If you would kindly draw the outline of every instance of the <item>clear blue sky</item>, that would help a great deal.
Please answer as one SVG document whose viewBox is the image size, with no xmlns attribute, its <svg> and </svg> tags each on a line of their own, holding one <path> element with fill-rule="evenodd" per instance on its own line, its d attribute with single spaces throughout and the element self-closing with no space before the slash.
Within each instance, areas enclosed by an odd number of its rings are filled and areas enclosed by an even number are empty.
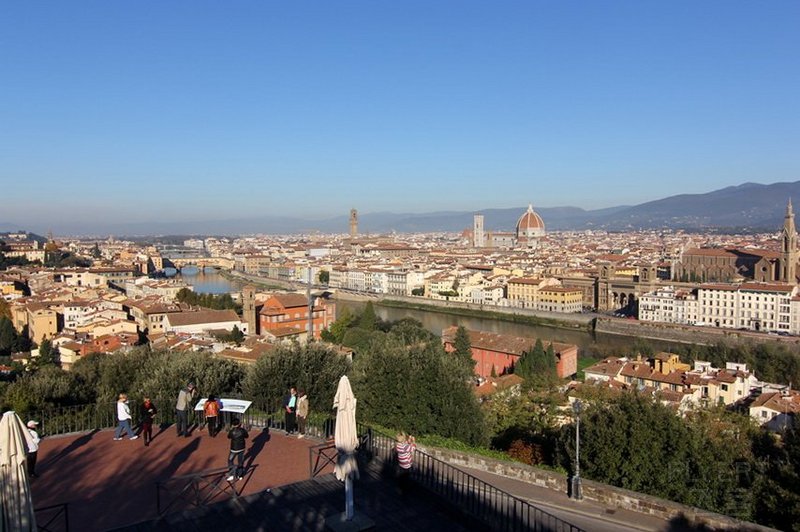
<svg viewBox="0 0 800 532">
<path fill-rule="evenodd" d="M 186 220 L 277 215 L 321 217 L 346 213 L 353 206 L 361 212 L 392 211 L 472 210 L 526 205 L 595 208 L 640 202 L 682 192 L 704 192 L 747 181 L 767 183 L 800 179 L 800 2 L 793 1 L 464 1 L 216 1 L 101 2 L 2 2 L 0 15 L 0 221 L 22 225 L 97 220 Z"/>
</svg>

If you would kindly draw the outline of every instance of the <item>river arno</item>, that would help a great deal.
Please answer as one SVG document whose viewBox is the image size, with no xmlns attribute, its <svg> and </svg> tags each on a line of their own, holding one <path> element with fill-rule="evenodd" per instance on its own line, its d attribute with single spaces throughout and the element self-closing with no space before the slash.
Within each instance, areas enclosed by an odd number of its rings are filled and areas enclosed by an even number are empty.
<svg viewBox="0 0 800 532">
<path fill-rule="evenodd" d="M 185 282 L 193 287 L 193 291 L 197 293 L 207 293 L 216 295 L 230 293 L 239 293 L 244 283 L 229 279 L 223 276 L 216 269 L 208 267 L 202 270 L 193 266 L 188 266 L 181 270 L 180 276 Z M 169 277 L 176 275 L 174 268 L 167 268 L 166 272 Z"/>
<path fill-rule="evenodd" d="M 603 334 L 594 334 L 587 331 L 563 329 L 522 324 L 493 319 L 465 317 L 430 311 L 380 306 L 377 302 L 374 307 L 377 315 L 383 320 L 396 321 L 405 318 L 412 318 L 421 322 L 426 329 L 437 335 L 441 335 L 442 330 L 453 325 L 461 325 L 471 330 L 479 330 L 511 335 L 536 338 L 579 345 L 579 356 L 600 358 L 606 356 L 628 354 L 635 341 L 633 337 Z M 337 316 L 345 309 L 359 313 L 365 303 L 341 300 L 337 300 Z M 670 343 L 653 340 L 646 340 L 647 344 L 658 350 L 670 351 Z"/>
</svg>

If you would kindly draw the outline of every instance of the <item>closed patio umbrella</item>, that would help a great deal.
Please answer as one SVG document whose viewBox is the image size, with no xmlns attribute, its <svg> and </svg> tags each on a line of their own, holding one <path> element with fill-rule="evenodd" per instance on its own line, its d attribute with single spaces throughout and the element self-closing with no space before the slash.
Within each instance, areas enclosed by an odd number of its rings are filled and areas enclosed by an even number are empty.
<svg viewBox="0 0 800 532">
<path fill-rule="evenodd" d="M 337 411 L 335 433 L 335 444 L 337 451 L 337 463 L 334 470 L 337 479 L 345 481 L 346 501 L 346 518 L 350 521 L 353 517 L 353 504 L 352 481 L 353 477 L 358 477 L 358 465 L 354 454 L 358 444 L 358 440 L 355 415 L 356 411 L 356 399 L 353 394 L 349 380 L 347 376 L 341 376 L 333 404 Z"/>
<path fill-rule="evenodd" d="M 29 481 L 26 468 L 27 450 L 32 443 L 30 433 L 14 411 L 4 413 L 0 422 L 0 497 L 1 501 L 0 510 L 0 531 L 37 531 Z"/>
</svg>

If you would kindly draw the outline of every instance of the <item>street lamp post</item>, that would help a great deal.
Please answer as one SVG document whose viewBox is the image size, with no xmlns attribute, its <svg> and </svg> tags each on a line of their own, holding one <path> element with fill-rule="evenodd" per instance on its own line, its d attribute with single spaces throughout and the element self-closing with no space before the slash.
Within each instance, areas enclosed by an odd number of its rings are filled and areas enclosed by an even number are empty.
<svg viewBox="0 0 800 532">
<path fill-rule="evenodd" d="M 573 409 L 576 416 L 576 450 L 575 473 L 572 480 L 572 498 L 576 500 L 582 500 L 582 487 L 580 475 L 580 414 L 583 406 L 580 400 L 575 400 L 573 404 Z"/>
</svg>

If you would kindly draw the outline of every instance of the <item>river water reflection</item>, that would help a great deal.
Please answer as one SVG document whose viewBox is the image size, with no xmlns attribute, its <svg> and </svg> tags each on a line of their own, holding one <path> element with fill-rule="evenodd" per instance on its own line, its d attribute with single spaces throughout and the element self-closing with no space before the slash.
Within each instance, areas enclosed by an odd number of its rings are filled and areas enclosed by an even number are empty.
<svg viewBox="0 0 800 532">
<path fill-rule="evenodd" d="M 526 337 L 531 337 L 578 345 L 580 357 L 600 357 L 629 354 L 635 343 L 635 338 L 608 334 L 593 333 L 583 330 L 572 330 L 522 324 L 492 319 L 457 316 L 425 310 L 386 307 L 375 304 L 375 314 L 384 320 L 395 321 L 405 318 L 412 318 L 421 322 L 426 329 L 440 336 L 443 329 L 455 325 L 462 325 L 468 329 Z M 337 300 L 337 316 L 346 308 L 353 312 L 360 312 L 365 303 Z M 646 343 L 656 350 L 670 350 L 670 343 L 646 339 Z"/>
<path fill-rule="evenodd" d="M 223 277 L 218 270 L 208 267 L 202 269 L 192 266 L 187 266 L 182 269 L 179 274 L 174 268 L 165 268 L 166 277 L 174 277 L 178 275 L 188 284 L 193 287 L 194 292 L 199 293 L 219 294 L 234 293 L 240 292 L 243 285 L 243 283 Z"/>
</svg>

